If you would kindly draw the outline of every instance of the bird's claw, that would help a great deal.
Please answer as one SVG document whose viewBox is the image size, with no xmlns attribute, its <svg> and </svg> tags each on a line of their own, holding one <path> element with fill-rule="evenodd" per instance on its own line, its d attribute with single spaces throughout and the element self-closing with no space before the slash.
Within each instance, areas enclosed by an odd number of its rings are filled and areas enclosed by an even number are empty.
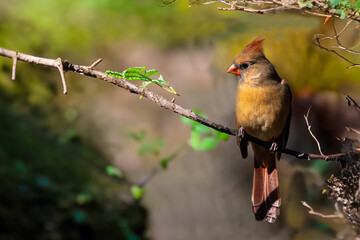
<svg viewBox="0 0 360 240">
<path fill-rule="evenodd" d="M 277 143 L 275 142 L 273 142 L 270 147 L 269 150 L 273 152 L 276 152 L 277 151 L 279 147 Z"/>
<path fill-rule="evenodd" d="M 237 136 L 239 139 L 241 143 L 242 138 L 243 140 L 245 136 L 245 131 L 243 127 L 240 127 L 238 130 Z"/>
</svg>

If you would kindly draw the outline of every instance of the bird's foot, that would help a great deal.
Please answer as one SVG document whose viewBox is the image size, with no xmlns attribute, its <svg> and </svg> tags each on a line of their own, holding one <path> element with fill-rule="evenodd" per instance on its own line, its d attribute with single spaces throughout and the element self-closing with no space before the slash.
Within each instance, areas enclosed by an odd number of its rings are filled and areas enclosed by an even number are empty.
<svg viewBox="0 0 360 240">
<path fill-rule="evenodd" d="M 238 137 L 240 142 L 244 139 L 245 135 L 245 131 L 243 127 L 240 127 L 238 130 L 237 137 Z"/>
<path fill-rule="evenodd" d="M 277 143 L 275 142 L 273 142 L 270 147 L 269 149 L 271 152 L 275 152 L 278 151 L 279 147 Z"/>
</svg>

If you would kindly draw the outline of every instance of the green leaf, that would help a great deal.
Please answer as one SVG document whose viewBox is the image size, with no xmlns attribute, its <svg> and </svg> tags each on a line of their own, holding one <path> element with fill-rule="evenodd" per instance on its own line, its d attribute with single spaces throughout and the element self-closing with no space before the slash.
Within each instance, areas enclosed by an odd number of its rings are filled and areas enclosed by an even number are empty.
<svg viewBox="0 0 360 240">
<path fill-rule="evenodd" d="M 138 150 L 138 155 L 141 156 L 142 156 L 148 152 L 152 152 L 154 149 L 153 144 L 149 142 L 144 142 Z"/>
<path fill-rule="evenodd" d="M 206 137 L 206 139 L 205 137 L 201 143 L 200 148 L 200 150 L 208 150 L 216 148 L 216 145 L 217 147 L 219 141 L 217 141 L 219 140 L 212 137 Z"/>
<path fill-rule="evenodd" d="M 331 8 L 335 8 L 340 5 L 340 0 L 328 0 L 328 3 Z"/>
<path fill-rule="evenodd" d="M 115 176 L 119 178 L 121 178 L 123 175 L 121 171 L 122 170 L 120 170 L 117 168 L 113 166 L 109 165 L 108 166 L 107 165 L 105 169 L 106 173 L 110 176 Z"/>
<path fill-rule="evenodd" d="M 164 80 L 162 76 L 163 75 L 160 75 L 157 81 L 158 82 L 161 84 L 168 86 L 168 85 Z"/>
<path fill-rule="evenodd" d="M 300 8 L 302 8 L 306 7 L 307 3 L 302 1 L 298 1 L 298 4 Z"/>
<path fill-rule="evenodd" d="M 151 81 L 152 81 L 151 79 L 140 73 L 136 72 L 126 72 L 124 75 L 125 79 L 129 81 L 134 80 Z"/>
<path fill-rule="evenodd" d="M 195 150 L 200 150 L 201 138 L 201 134 L 200 132 L 192 131 L 191 134 L 190 143 L 191 147 Z"/>
<path fill-rule="evenodd" d="M 197 123 L 195 121 L 190 119 L 183 116 L 180 116 L 181 120 L 184 124 L 191 125 L 192 125 L 193 127 L 194 123 Z"/>
<path fill-rule="evenodd" d="M 163 139 L 158 139 L 155 143 L 156 146 L 160 148 L 164 147 L 165 145 L 165 140 Z"/>
<path fill-rule="evenodd" d="M 223 133 L 216 130 L 213 130 L 213 131 L 219 141 L 220 140 L 227 141 L 229 138 L 231 136 L 226 133 Z"/>
<path fill-rule="evenodd" d="M 123 73 L 125 72 L 130 73 L 134 72 L 135 74 L 136 72 L 139 73 L 143 72 L 146 68 L 147 67 L 134 67 L 126 69 Z"/>
<path fill-rule="evenodd" d="M 348 0 L 340 0 L 340 4 L 343 10 L 346 11 L 350 8 L 352 7 L 350 1 Z"/>
<path fill-rule="evenodd" d="M 204 118 L 206 118 L 208 117 L 204 114 L 199 111 L 201 110 L 195 109 L 191 110 L 198 115 Z"/>
<path fill-rule="evenodd" d="M 356 11 L 359 11 L 360 9 L 360 0 L 357 0 L 355 5 Z"/>
<path fill-rule="evenodd" d="M 170 158 L 168 157 L 166 157 L 162 159 L 160 163 L 162 168 L 165 169 L 166 169 L 168 164 L 170 160 Z"/>
<path fill-rule="evenodd" d="M 160 75 L 158 79 L 151 79 L 150 76 L 157 74 L 159 74 L 159 71 L 155 69 L 147 70 L 146 71 L 146 67 L 133 67 L 125 70 L 121 73 L 115 72 L 109 70 L 105 72 L 106 74 L 114 76 L 120 78 L 124 78 L 129 81 L 136 80 L 144 81 L 148 83 L 142 83 L 142 86 L 145 87 L 149 84 L 152 83 L 156 84 L 162 88 L 164 90 L 176 95 L 180 95 L 170 86 L 169 87 L 169 83 L 165 82 L 162 75 Z"/>
<path fill-rule="evenodd" d="M 211 133 L 211 129 L 208 127 L 204 125 L 200 124 L 196 122 L 197 123 L 193 125 L 193 130 L 201 133 L 206 134 Z"/>
<path fill-rule="evenodd" d="M 193 127 L 197 125 L 201 125 L 204 126 L 200 123 L 190 119 L 183 116 L 181 116 L 181 120 L 184 124 L 191 125 Z M 205 115 L 201 113 L 200 112 L 199 110 L 195 109 L 191 110 L 198 115 L 203 116 L 201 117 L 207 118 L 206 115 Z M 206 127 L 205 125 L 204 127 Z"/>
<path fill-rule="evenodd" d="M 344 10 L 342 9 L 337 9 L 335 13 L 336 13 L 340 15 L 340 19 L 345 19 L 346 18 L 346 14 Z"/>
<path fill-rule="evenodd" d="M 159 74 L 159 71 L 155 69 L 150 69 L 152 70 L 148 70 L 144 72 L 144 75 L 148 77 L 152 76 L 153 75 Z"/>
<path fill-rule="evenodd" d="M 311 3 L 307 3 L 306 6 L 308 8 L 313 8 L 313 4 L 310 2 Z"/>
<path fill-rule="evenodd" d="M 104 74 L 106 74 L 119 78 L 123 79 L 124 75 L 123 73 L 125 72 L 121 73 L 108 70 L 104 72 L 106 73 Z"/>
<path fill-rule="evenodd" d="M 130 189 L 132 195 L 134 199 L 138 200 L 142 198 L 142 197 L 145 193 L 146 191 L 146 189 L 147 188 L 143 187 L 136 186 L 135 185 L 131 187 L 131 191 Z"/>
<path fill-rule="evenodd" d="M 151 81 L 144 81 L 143 83 L 142 81 L 142 86 L 145 87 L 151 83 Z"/>
<path fill-rule="evenodd" d="M 137 141 L 141 141 L 145 139 L 147 133 L 145 132 L 147 131 L 142 130 L 144 131 L 140 131 L 139 133 L 132 132 L 130 133 L 130 137 L 131 137 Z"/>
<path fill-rule="evenodd" d="M 138 151 L 138 155 L 141 156 L 147 154 L 145 153 L 150 153 L 156 156 L 158 156 L 160 152 L 160 148 L 161 148 L 165 145 L 165 141 L 162 139 L 157 140 L 152 142 L 146 141 L 145 140 L 139 149 Z"/>
</svg>

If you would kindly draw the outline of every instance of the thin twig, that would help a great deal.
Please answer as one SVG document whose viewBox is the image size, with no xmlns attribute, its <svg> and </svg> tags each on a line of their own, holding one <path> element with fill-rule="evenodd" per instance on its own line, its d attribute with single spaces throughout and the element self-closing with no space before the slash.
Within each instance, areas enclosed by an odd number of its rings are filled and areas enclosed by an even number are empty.
<svg viewBox="0 0 360 240">
<path fill-rule="evenodd" d="M 97 60 L 88 67 L 91 69 L 92 69 L 96 66 L 101 62 L 102 62 L 102 59 L 100 58 Z"/>
<path fill-rule="evenodd" d="M 13 57 L 12 73 L 12 75 L 11 79 L 14 80 L 16 79 L 16 73 L 17 61 L 18 61 L 17 57 L 18 53 L 16 51 Z"/>
<path fill-rule="evenodd" d="M 360 64 L 353 64 L 349 66 L 348 65 L 348 69 L 350 69 L 354 67 L 360 67 Z"/>
<path fill-rule="evenodd" d="M 168 100 L 161 96 L 155 94 L 151 91 L 149 89 L 137 86 L 123 79 L 117 78 L 100 71 L 93 70 L 87 66 L 77 65 L 73 64 L 68 61 L 61 61 L 61 59 L 50 59 L 38 57 L 22 53 L 18 53 L 18 60 L 43 66 L 63 69 L 65 71 L 71 71 L 81 75 L 83 75 L 99 79 L 108 82 L 131 92 L 145 97 L 162 107 L 197 122 L 221 132 L 236 136 L 238 131 L 216 123 L 196 114 L 192 110 L 187 109 Z M 278 146 L 277 151 L 294 156 L 299 159 L 305 159 L 309 160 L 316 159 L 323 159 L 326 161 L 339 161 L 345 158 L 349 153 L 340 153 L 328 155 L 323 155 L 303 153 L 283 147 Z M 258 144 L 270 150 L 272 143 L 263 141 L 245 132 L 244 137 L 247 140 Z M 0 56 L 11 58 L 15 52 L 4 48 L 0 48 Z M 351 154 L 360 154 L 358 151 Z M 59 61 L 63 62 L 59 65 Z M 59 72 L 63 74 L 63 70 Z"/>
<path fill-rule="evenodd" d="M 323 218 L 342 218 L 344 217 L 340 214 L 339 213 L 331 215 L 327 215 L 320 213 L 314 211 L 313 208 L 304 201 L 301 201 L 302 205 L 309 209 L 309 212 L 307 213 L 314 215 L 319 216 Z"/>
<path fill-rule="evenodd" d="M 315 37 L 316 43 L 312 43 L 322 49 L 335 54 L 339 57 L 346 61 L 347 62 L 351 64 L 352 65 L 347 68 L 351 68 L 360 65 L 358 64 L 353 62 L 348 59 L 336 51 L 331 49 L 329 49 L 321 45 L 320 38 L 319 39 L 316 35 Z"/>
<path fill-rule="evenodd" d="M 335 39 L 337 43 L 337 48 L 345 51 L 349 53 L 359 55 L 360 53 L 360 52 L 350 49 L 342 45 L 339 38 L 341 34 L 342 34 L 347 30 L 349 26 L 349 25 L 355 20 L 351 19 L 345 25 L 338 33 L 334 24 L 333 26 L 334 32 L 334 36 L 330 36 L 320 37 L 317 35 L 315 35 L 315 39 L 316 43 L 312 43 L 322 49 L 335 54 L 347 62 L 351 64 L 351 65 L 347 67 L 349 69 L 355 67 L 359 67 L 360 65 L 359 63 L 355 63 L 344 56 L 340 53 L 336 51 L 323 46 L 321 42 L 325 40 L 333 40 Z"/>
<path fill-rule="evenodd" d="M 309 123 L 308 119 L 310 111 L 312 106 L 310 106 L 308 110 L 306 115 L 304 115 L 304 118 L 306 122 L 308 129 L 308 130 L 310 134 L 316 142 L 318 147 L 318 149 L 321 155 L 324 156 L 324 154 L 322 152 L 321 147 L 319 142 L 311 130 L 311 125 L 309 125 Z"/>
<path fill-rule="evenodd" d="M 338 48 L 339 48 L 346 51 L 350 53 L 359 55 L 360 53 L 360 52 L 352 50 L 343 46 L 340 42 L 339 37 L 340 34 L 337 34 L 335 25 L 333 25 L 334 32 L 335 34 L 335 38 L 338 44 Z M 346 28 L 352 21 L 351 19 L 346 25 Z"/>
<path fill-rule="evenodd" d="M 353 106 L 359 111 L 360 111 L 360 107 L 356 101 L 350 96 L 346 94 L 344 94 L 348 102 L 348 106 Z"/>
<path fill-rule="evenodd" d="M 360 131 L 350 127 L 345 127 L 346 129 L 347 130 L 355 133 L 360 135 Z"/>
<path fill-rule="evenodd" d="M 284 12 L 289 10 L 289 8 L 285 7 L 277 7 L 265 9 L 255 9 L 247 7 L 248 8 L 238 6 L 237 5 L 235 9 L 231 8 L 222 8 L 220 7 L 217 9 L 222 10 L 237 10 L 245 12 L 261 14 L 274 13 Z"/>
<path fill-rule="evenodd" d="M 56 61 L 56 66 L 58 69 L 60 73 L 61 78 L 63 87 L 63 94 L 67 94 L 67 88 L 64 72 L 63 66 L 63 62 L 62 62 L 61 58 L 57 58 Z"/>
<path fill-rule="evenodd" d="M 143 187 L 154 177 L 162 170 L 166 168 L 168 164 L 172 162 L 181 152 L 187 145 L 188 144 L 182 144 L 180 148 L 178 149 L 173 153 L 169 156 L 167 157 L 167 161 L 166 166 L 164 166 L 162 160 L 159 161 L 155 167 L 153 167 L 149 174 L 145 176 L 138 182 L 137 186 L 139 187 Z"/>
</svg>

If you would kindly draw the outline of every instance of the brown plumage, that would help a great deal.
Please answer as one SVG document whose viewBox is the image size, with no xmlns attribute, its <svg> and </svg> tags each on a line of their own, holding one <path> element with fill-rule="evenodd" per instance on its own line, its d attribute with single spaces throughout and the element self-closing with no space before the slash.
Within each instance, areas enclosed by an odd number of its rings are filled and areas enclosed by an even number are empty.
<svg viewBox="0 0 360 240">
<path fill-rule="evenodd" d="M 250 134 L 260 139 L 271 143 L 275 142 L 279 146 L 285 146 L 288 138 L 291 115 L 291 91 L 286 81 L 281 79 L 273 66 L 264 55 L 262 49 L 263 39 L 256 39 L 246 46 L 236 57 L 233 63 L 226 72 L 238 75 L 239 81 L 237 93 L 236 114 L 236 126 L 241 134 L 241 129 Z M 273 223 L 280 213 L 280 206 L 281 202 L 279 190 L 278 175 L 276 167 L 276 160 L 280 160 L 280 153 L 275 153 L 255 143 L 251 143 L 254 154 L 254 171 L 252 197 L 253 210 L 256 220 L 264 220 Z M 239 135 L 237 139 L 243 158 L 247 157 L 247 150 L 248 142 Z"/>
</svg>

